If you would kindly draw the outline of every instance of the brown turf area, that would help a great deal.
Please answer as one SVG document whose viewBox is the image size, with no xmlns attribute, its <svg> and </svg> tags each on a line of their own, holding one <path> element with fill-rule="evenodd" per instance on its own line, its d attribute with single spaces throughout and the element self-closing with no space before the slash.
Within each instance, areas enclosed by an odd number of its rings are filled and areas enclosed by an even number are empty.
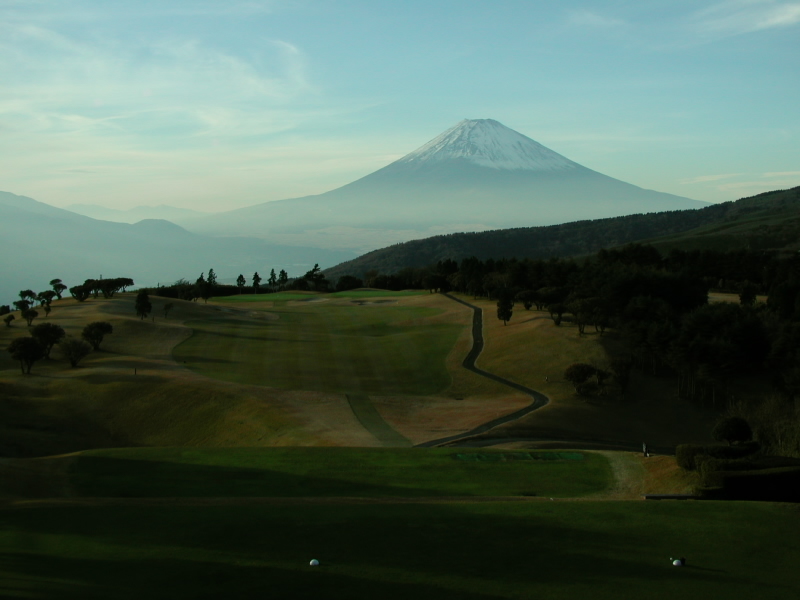
<svg viewBox="0 0 800 600">
<path fill-rule="evenodd" d="M 234 446 L 313 445 L 375 446 L 380 444 L 356 419 L 344 394 L 270 388 L 222 381 L 197 374 L 175 361 L 171 350 L 193 333 L 184 322 L 223 315 L 262 320 L 279 318 L 270 311 L 271 303 L 237 304 L 189 302 L 153 297 L 154 314 L 143 322 L 133 313 L 134 293 L 107 300 L 58 300 L 48 320 L 63 326 L 68 334 L 78 336 L 84 324 L 101 319 L 113 324 L 114 333 L 106 337 L 101 350 L 86 357 L 78 369 L 71 369 L 55 348 L 52 361 L 37 362 L 31 376 L 21 376 L 18 365 L 6 352 L 0 353 L 0 390 L 5 400 L 0 407 L 0 456 L 43 456 L 99 447 L 179 445 Z M 668 446 L 687 441 L 706 441 L 715 414 L 678 399 L 670 381 L 635 372 L 627 398 L 580 398 L 561 375 L 569 364 L 580 361 L 607 367 L 607 347 L 594 332 L 581 338 L 571 323 L 556 327 L 546 312 L 517 308 L 508 326 L 495 317 L 495 302 L 463 298 L 484 309 L 485 350 L 476 364 L 483 369 L 545 393 L 552 399 L 549 405 L 517 421 L 495 428 L 487 437 L 508 438 L 522 437 L 600 447 L 619 442 Z M 445 362 L 452 384 L 435 396 L 378 396 L 370 397 L 381 418 L 414 444 L 467 431 L 483 423 L 530 404 L 528 396 L 460 367 L 471 345 L 471 310 L 443 296 L 429 294 L 394 298 L 392 305 L 427 306 L 442 310 L 436 319 L 464 326 Z M 0 327 L 0 343 L 4 348 L 13 337 L 28 334 L 19 318 L 11 328 Z M 350 298 L 333 298 L 317 305 L 322 311 L 328 303 L 350 303 Z M 169 301 L 175 305 L 168 318 L 164 318 L 162 308 Z M 379 309 L 379 304 L 364 306 L 364 310 Z"/>
</svg>

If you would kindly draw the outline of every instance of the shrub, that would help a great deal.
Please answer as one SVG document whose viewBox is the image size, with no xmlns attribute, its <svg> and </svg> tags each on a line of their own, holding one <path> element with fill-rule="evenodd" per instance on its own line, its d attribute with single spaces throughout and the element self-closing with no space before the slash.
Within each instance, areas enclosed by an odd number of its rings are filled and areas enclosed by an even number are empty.
<svg viewBox="0 0 800 600">
<path fill-rule="evenodd" d="M 700 455 L 695 460 L 701 479 L 701 486 L 709 488 L 723 488 L 728 492 L 732 489 L 738 490 L 734 498 L 745 499 L 742 495 L 746 485 L 735 478 L 742 476 L 748 481 L 754 482 L 765 481 L 769 482 L 769 486 L 774 486 L 770 475 L 762 479 L 757 473 L 763 472 L 772 473 L 783 472 L 794 469 L 800 471 L 800 459 L 785 457 L 759 457 L 736 459 L 720 459 L 705 455 Z M 747 491 L 747 495 L 757 499 L 757 494 L 752 491 Z M 778 479 L 787 477 L 791 480 L 791 476 L 779 475 Z M 775 489 L 769 493 L 774 496 Z M 727 482 L 734 481 L 733 485 Z"/>
<path fill-rule="evenodd" d="M 738 500 L 800 502 L 800 467 L 792 466 L 751 471 L 738 471 L 720 472 L 719 477 L 726 498 Z"/>
<path fill-rule="evenodd" d="M 696 457 L 705 454 L 705 447 L 697 444 L 682 444 L 677 446 L 676 451 L 676 463 L 682 468 L 686 470 L 692 471 L 696 470 Z"/>
<path fill-rule="evenodd" d="M 575 363 L 566 368 L 564 375 L 564 379 L 572 383 L 578 393 L 581 394 L 580 386 L 596 373 L 596 368 L 591 365 L 583 363 Z"/>
<path fill-rule="evenodd" d="M 71 367 L 76 368 L 81 360 L 90 353 L 92 349 L 91 345 L 83 340 L 69 336 L 59 342 L 59 347 L 70 362 Z"/>
<path fill-rule="evenodd" d="M 712 431 L 712 437 L 718 441 L 726 441 L 730 445 L 735 442 L 744 442 L 752 439 L 752 431 L 747 421 L 740 417 L 727 417 L 719 421 Z"/>
<path fill-rule="evenodd" d="M 92 322 L 84 327 L 81 334 L 81 337 L 90 344 L 94 350 L 99 350 L 99 347 L 105 336 L 113 333 L 113 326 L 107 322 Z"/>
<path fill-rule="evenodd" d="M 705 449 L 707 455 L 718 459 L 737 459 L 752 455 L 759 451 L 760 447 L 759 442 L 752 441 L 734 446 L 707 446 Z"/>
</svg>

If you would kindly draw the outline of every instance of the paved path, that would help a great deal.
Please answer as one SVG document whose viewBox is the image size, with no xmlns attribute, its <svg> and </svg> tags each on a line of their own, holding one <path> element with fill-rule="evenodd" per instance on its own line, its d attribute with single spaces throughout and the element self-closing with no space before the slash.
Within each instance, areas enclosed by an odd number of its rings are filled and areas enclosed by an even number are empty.
<svg viewBox="0 0 800 600">
<path fill-rule="evenodd" d="M 353 412 L 358 420 L 366 430 L 370 432 L 384 447 L 412 447 L 411 442 L 388 424 L 380 415 L 367 394 L 347 393 L 346 397 Z"/>
<path fill-rule="evenodd" d="M 549 398 L 543 394 L 527 387 L 478 368 L 475 363 L 484 348 L 484 342 L 482 330 L 482 309 L 466 302 L 449 294 L 443 294 L 449 298 L 473 309 L 472 337 L 473 341 L 472 347 L 461 365 L 468 370 L 531 396 L 534 400 L 530 405 L 512 413 L 485 423 L 467 432 L 418 444 L 417 447 L 427 447 L 436 446 L 475 436 L 484 433 L 497 426 L 516 420 L 545 405 L 549 402 Z"/>
</svg>

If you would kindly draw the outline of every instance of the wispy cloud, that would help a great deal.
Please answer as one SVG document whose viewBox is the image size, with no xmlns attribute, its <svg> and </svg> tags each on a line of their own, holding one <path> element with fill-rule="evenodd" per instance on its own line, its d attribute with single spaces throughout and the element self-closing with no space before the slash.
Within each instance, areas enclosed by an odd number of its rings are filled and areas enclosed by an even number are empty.
<svg viewBox="0 0 800 600">
<path fill-rule="evenodd" d="M 695 33 L 703 36 L 722 37 L 775 28 L 786 27 L 800 23 L 800 2 L 786 2 L 775 0 L 729 0 L 714 5 L 693 14 L 690 20 L 690 27 Z"/>
<path fill-rule="evenodd" d="M 605 29 L 618 27 L 626 24 L 625 21 L 617 18 L 599 14 L 595 12 L 583 9 L 578 10 L 570 10 L 567 15 L 568 23 L 575 26 L 598 29 Z"/>
<path fill-rule="evenodd" d="M 0 94 L 0 126 L 6 130 L 45 134 L 81 133 L 87 135 L 123 135 L 153 143 L 195 135 L 255 135 L 284 130 L 302 114 L 304 99 L 312 99 L 318 92 L 307 76 L 306 59 L 301 49 L 285 40 L 263 40 L 257 53 L 258 61 L 192 38 L 149 39 L 138 44 L 122 47 L 107 39 L 78 39 L 38 25 L 11 25 L 0 26 L 0 54 L 15 60 L 0 62 L 0 78 L 5 82 Z M 298 108 L 293 119 L 286 119 L 287 106 Z"/>
<path fill-rule="evenodd" d="M 740 173 L 735 173 L 733 174 L 729 174 L 707 175 L 684 179 L 680 180 L 679 183 L 686 185 L 701 183 L 712 182 L 730 178 L 735 177 L 741 175 Z"/>
<path fill-rule="evenodd" d="M 763 174 L 762 177 L 766 178 L 787 177 L 800 177 L 800 171 L 787 171 L 783 172 L 768 172 Z"/>
</svg>

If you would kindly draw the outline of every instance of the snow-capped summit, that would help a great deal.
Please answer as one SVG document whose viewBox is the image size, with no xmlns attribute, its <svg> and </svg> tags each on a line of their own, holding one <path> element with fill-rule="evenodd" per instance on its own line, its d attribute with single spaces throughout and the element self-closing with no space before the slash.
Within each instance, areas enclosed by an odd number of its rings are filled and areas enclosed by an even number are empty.
<svg viewBox="0 0 800 600">
<path fill-rule="evenodd" d="M 648 190 L 614 179 L 574 162 L 494 120 L 481 119 L 462 121 L 413 152 L 357 180 L 323 194 L 266 203 L 204 218 L 185 225 L 191 231 L 221 235 L 253 235 L 267 237 L 274 243 L 367 251 L 394 243 L 443 233 L 544 225 L 646 212 L 698 208 L 704 204 L 690 199 Z"/>
<path fill-rule="evenodd" d="M 465 119 L 413 152 L 398 160 L 397 163 L 414 163 L 418 164 L 462 158 L 480 166 L 507 170 L 558 171 L 576 168 L 578 164 L 492 119 Z"/>
</svg>

